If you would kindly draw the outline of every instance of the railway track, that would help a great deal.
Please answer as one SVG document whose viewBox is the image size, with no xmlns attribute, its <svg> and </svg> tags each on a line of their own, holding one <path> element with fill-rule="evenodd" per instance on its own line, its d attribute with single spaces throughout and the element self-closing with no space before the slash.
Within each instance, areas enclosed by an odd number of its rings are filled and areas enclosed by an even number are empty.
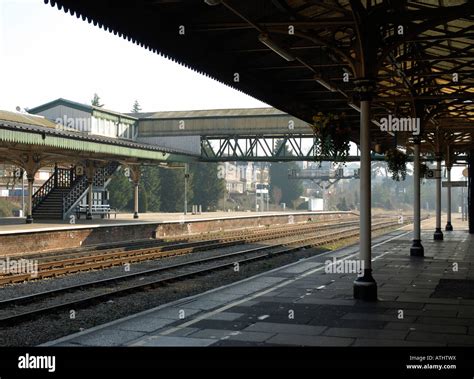
<svg viewBox="0 0 474 379">
<path fill-rule="evenodd" d="M 232 268 L 237 265 L 242 265 L 279 255 L 290 253 L 303 248 L 315 247 L 358 236 L 359 232 L 359 227 L 345 227 L 337 231 L 293 239 L 287 242 L 273 244 L 260 247 L 249 248 L 229 253 L 223 253 L 213 256 L 136 272 L 101 280 L 93 281 L 76 285 L 0 301 L 0 325 L 12 324 L 42 315 L 68 309 L 76 309 L 89 306 L 117 296 L 124 295 L 149 288 L 153 288 L 177 281 L 184 280 L 200 275 L 208 274 L 215 271 Z M 399 225 L 395 222 L 382 222 L 373 225 L 372 231 L 390 228 Z"/>
<path fill-rule="evenodd" d="M 181 242 L 174 244 L 158 244 L 151 247 L 127 248 L 111 249 L 78 256 L 64 255 L 51 255 L 38 260 L 38 273 L 33 276 L 29 273 L 0 275 L 0 285 L 9 284 L 51 277 L 96 269 L 101 269 L 149 260 L 181 255 L 207 250 L 242 244 L 259 242 L 279 238 L 289 237 L 310 232 L 317 233 L 337 227 L 346 227 L 358 225 L 358 221 L 341 221 L 326 224 L 315 223 L 287 225 L 263 230 L 251 230 L 235 232 L 230 232 L 219 239 L 213 239 L 201 241 Z M 381 223 L 389 224 L 394 221 L 385 221 Z"/>
</svg>

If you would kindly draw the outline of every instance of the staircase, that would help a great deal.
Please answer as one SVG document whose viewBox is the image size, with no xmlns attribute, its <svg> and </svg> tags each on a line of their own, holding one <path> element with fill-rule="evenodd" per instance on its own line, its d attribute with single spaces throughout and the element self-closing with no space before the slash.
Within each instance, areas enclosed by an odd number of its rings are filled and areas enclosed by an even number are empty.
<svg viewBox="0 0 474 379">
<path fill-rule="evenodd" d="M 66 219 L 69 215 L 73 213 L 76 206 L 87 195 L 88 185 L 86 175 L 78 176 L 75 173 L 75 168 L 71 169 L 64 169 L 56 168 L 53 174 L 33 196 L 33 219 Z M 119 165 L 118 162 L 111 162 L 106 166 L 95 170 L 93 181 L 93 187 L 104 189 L 108 184 L 112 175 Z"/>
<path fill-rule="evenodd" d="M 53 188 L 49 193 L 47 197 L 35 208 L 33 208 L 33 219 L 63 219 L 63 198 L 70 190 L 66 188 Z"/>
</svg>

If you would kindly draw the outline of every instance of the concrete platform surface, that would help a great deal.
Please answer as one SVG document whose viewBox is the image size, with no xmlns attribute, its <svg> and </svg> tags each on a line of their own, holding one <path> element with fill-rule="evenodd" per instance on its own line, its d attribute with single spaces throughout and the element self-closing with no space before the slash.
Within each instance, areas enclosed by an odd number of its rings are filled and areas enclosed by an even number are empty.
<svg viewBox="0 0 474 379">
<path fill-rule="evenodd" d="M 87 220 L 83 217 L 79 219 L 75 218 L 75 223 L 71 224 L 69 220 L 37 220 L 31 224 L 25 224 L 25 218 L 14 217 L 0 218 L 0 235 L 8 234 L 66 230 L 90 228 L 147 224 L 166 223 L 173 223 L 192 221 L 202 221 L 219 219 L 238 218 L 252 218 L 265 216 L 266 217 L 286 215 L 286 216 L 293 215 L 330 214 L 335 212 L 284 211 L 286 212 L 206 212 L 194 215 L 189 212 L 186 216 L 182 213 L 149 213 L 141 214 L 139 219 L 133 219 L 133 214 L 118 214 L 115 219 L 113 215 L 110 219 L 102 219 L 98 217 L 91 220 Z"/>
<path fill-rule="evenodd" d="M 411 258 L 409 254 L 412 232 L 401 229 L 373 240 L 374 276 L 377 281 L 379 301 L 372 303 L 357 301 L 352 298 L 354 273 L 327 273 L 328 261 L 342 262 L 357 259 L 358 247 L 352 246 L 307 259 L 195 296 L 178 301 L 47 343 L 43 346 L 274 346 L 290 345 L 297 346 L 474 346 L 474 238 L 463 229 L 445 233 L 445 241 L 432 241 L 433 231 L 425 229 L 422 235 L 425 252 L 425 258 Z M 456 230 L 460 224 L 453 223 Z"/>
</svg>

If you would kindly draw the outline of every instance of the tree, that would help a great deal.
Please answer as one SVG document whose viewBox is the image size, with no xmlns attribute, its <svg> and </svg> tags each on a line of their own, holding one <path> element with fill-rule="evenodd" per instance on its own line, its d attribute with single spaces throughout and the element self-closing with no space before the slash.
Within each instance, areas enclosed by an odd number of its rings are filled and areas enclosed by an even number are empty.
<svg viewBox="0 0 474 379">
<path fill-rule="evenodd" d="M 109 192 L 109 203 L 112 208 L 116 208 L 119 210 L 126 210 L 130 211 L 133 207 L 133 191 L 132 186 L 128 178 L 124 174 L 124 170 L 121 168 L 114 173 L 110 182 L 107 188 Z"/>
<path fill-rule="evenodd" d="M 94 106 L 99 107 L 103 107 L 104 104 L 101 104 L 100 98 L 97 93 L 94 93 L 93 99 L 91 100 L 91 104 Z"/>
<path fill-rule="evenodd" d="M 136 99 L 135 101 L 132 108 L 131 112 L 134 113 L 140 113 L 140 112 L 142 109 L 138 101 Z"/>
<path fill-rule="evenodd" d="M 224 180 L 218 177 L 218 163 L 196 163 L 190 165 L 190 170 L 192 178 L 192 185 L 193 191 L 192 202 L 197 205 L 202 205 L 203 211 L 214 210 L 216 209 L 219 200 L 224 194 L 225 188 L 225 184 Z"/>
<path fill-rule="evenodd" d="M 272 190 L 271 196 L 276 205 L 281 203 L 282 196 L 282 192 L 281 188 L 277 187 L 273 187 Z"/>
<path fill-rule="evenodd" d="M 147 193 L 146 195 L 148 206 L 148 210 L 152 212 L 156 212 L 160 211 L 161 201 L 161 193 L 160 168 L 156 166 L 146 166 L 142 168 L 142 174 L 140 184 L 141 192 Z"/>
<path fill-rule="evenodd" d="M 340 201 L 337 205 L 338 210 L 343 211 L 349 211 L 350 209 L 348 205 L 347 206 L 346 198 L 344 197 L 342 197 Z"/>
<path fill-rule="evenodd" d="M 160 179 L 161 183 L 160 190 L 160 199 L 161 201 L 160 210 L 166 212 L 180 212 L 184 211 L 184 169 L 170 169 L 160 168 Z M 188 181 L 188 199 L 191 198 L 190 194 L 192 194 L 191 181 Z"/>
<path fill-rule="evenodd" d="M 284 163 L 276 162 L 271 164 L 270 169 L 270 193 L 273 201 L 277 200 L 275 195 L 280 194 L 279 189 L 281 192 L 281 201 L 287 204 L 291 204 L 302 195 L 303 191 L 302 181 L 295 179 L 289 179 L 288 174 L 290 170 L 298 170 L 298 166 L 293 162 L 286 162 Z M 293 155 L 291 151 L 285 145 L 285 156 Z M 283 142 L 284 141 L 279 141 L 275 149 L 278 150 Z"/>
<path fill-rule="evenodd" d="M 388 186 L 386 179 L 381 183 L 374 183 L 372 186 L 372 195 L 371 193 L 372 201 L 372 206 L 379 208 L 389 209 L 389 210 L 393 209 L 393 202 L 394 197 L 391 191 L 392 187 Z"/>
</svg>

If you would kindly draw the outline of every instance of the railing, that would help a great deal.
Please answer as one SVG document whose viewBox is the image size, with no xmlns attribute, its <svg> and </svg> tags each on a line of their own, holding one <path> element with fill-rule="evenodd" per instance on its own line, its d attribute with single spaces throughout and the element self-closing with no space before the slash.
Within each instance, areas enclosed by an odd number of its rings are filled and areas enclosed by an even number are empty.
<svg viewBox="0 0 474 379">
<path fill-rule="evenodd" d="M 70 169 L 57 169 L 56 176 L 56 180 L 55 187 L 58 188 L 70 188 L 72 184 L 76 179 L 75 167 Z"/>
<path fill-rule="evenodd" d="M 87 190 L 88 184 L 86 175 L 77 176 L 75 172 L 75 168 L 68 169 L 56 168 L 53 174 L 33 195 L 33 210 L 37 209 L 39 206 L 48 196 L 54 189 L 70 189 L 66 193 L 62 193 L 62 211 L 63 217 L 76 205 L 84 195 Z M 119 165 L 119 163 L 114 161 L 109 163 L 106 167 L 96 169 L 93 180 L 93 185 L 97 187 L 104 187 Z"/>
<path fill-rule="evenodd" d="M 97 170 L 96 170 L 93 181 L 93 185 L 97 187 L 104 187 L 107 181 L 110 177 L 116 170 L 118 168 L 119 164 L 119 163 L 114 161 L 112 162 L 111 162 L 106 166 Z"/>
<path fill-rule="evenodd" d="M 68 169 L 56 168 L 53 174 L 38 190 L 34 193 L 32 201 L 33 205 L 33 210 L 37 208 L 46 198 L 51 192 L 55 188 L 69 188 L 76 177 L 74 169 Z"/>
<path fill-rule="evenodd" d="M 88 188 L 88 183 L 86 175 L 79 177 L 73 184 L 70 191 L 67 194 L 63 195 L 63 202 L 62 209 L 63 217 L 66 217 L 82 198 L 85 194 Z M 115 171 L 120 164 L 114 161 L 102 168 L 96 169 L 93 180 L 93 186 L 99 187 L 103 187 L 111 176 Z"/>
<path fill-rule="evenodd" d="M 65 215 L 75 203 L 84 193 L 87 189 L 88 185 L 87 180 L 87 176 L 83 175 L 76 180 L 71 189 L 67 194 L 63 195 L 62 214 Z"/>
<path fill-rule="evenodd" d="M 54 173 L 34 194 L 32 199 L 32 203 L 33 209 L 37 208 L 37 207 L 49 194 L 54 187 L 54 186 L 56 179 L 56 173 Z"/>
</svg>

